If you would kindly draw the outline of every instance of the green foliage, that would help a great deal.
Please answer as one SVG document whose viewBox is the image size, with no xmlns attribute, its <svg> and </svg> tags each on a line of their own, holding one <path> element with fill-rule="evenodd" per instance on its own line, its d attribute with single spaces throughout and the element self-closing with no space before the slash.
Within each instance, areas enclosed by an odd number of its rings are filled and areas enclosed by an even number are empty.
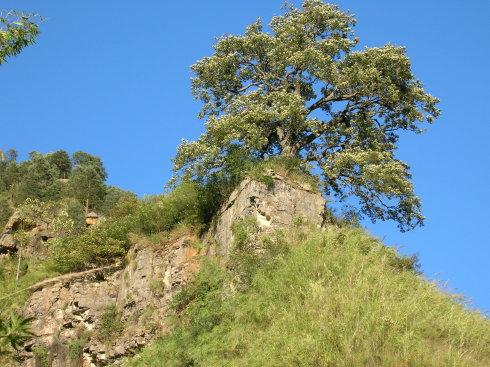
<svg viewBox="0 0 490 367">
<path fill-rule="evenodd" d="M 164 279 L 155 278 L 150 280 L 149 284 L 149 288 L 153 295 L 158 296 L 156 297 L 161 297 L 165 295 L 165 284 L 163 280 Z"/>
<path fill-rule="evenodd" d="M 101 338 L 106 341 L 109 341 L 113 338 L 121 333 L 124 329 L 124 325 L 121 320 L 121 316 L 115 304 L 111 304 L 106 307 L 101 315 L 100 334 Z"/>
<path fill-rule="evenodd" d="M 50 263 L 50 260 L 44 260 L 28 257 L 24 259 L 24 268 L 28 268 L 16 282 L 17 264 L 17 257 L 6 258 L 0 259 L 0 267 L 3 273 L 3 277 L 0 277 L 0 309 L 5 310 L 21 308 L 30 293 L 27 290 L 28 287 L 44 279 L 58 275 Z"/>
<path fill-rule="evenodd" d="M 36 21 L 38 17 L 32 14 L 24 14 L 13 11 L 9 12 L 4 12 L 0 13 L 0 65 L 4 63 L 8 57 L 15 56 L 20 53 L 22 49 L 29 45 L 34 43 L 36 38 L 39 33 L 39 29 Z"/>
<path fill-rule="evenodd" d="M 73 225 L 73 230 L 77 231 L 81 231 L 85 226 L 85 222 L 84 207 L 79 201 L 74 198 L 67 198 L 63 200 L 60 206 L 65 212 L 67 217 L 72 221 Z"/>
<path fill-rule="evenodd" d="M 33 348 L 33 354 L 35 358 L 36 362 L 39 367 L 50 367 L 50 361 L 49 352 L 47 348 L 43 346 L 37 346 Z"/>
<path fill-rule="evenodd" d="M 6 319 L 0 319 L 0 354 L 5 354 L 17 349 L 23 345 L 25 341 L 29 340 L 33 335 L 30 329 L 30 325 L 35 318 L 24 318 L 12 311 Z"/>
<path fill-rule="evenodd" d="M 98 157 L 92 155 L 82 151 L 78 151 L 72 154 L 72 158 L 75 168 L 80 167 L 93 167 L 99 177 L 100 176 L 104 182 L 107 178 L 107 173 L 104 167 L 102 160 Z"/>
<path fill-rule="evenodd" d="M 126 254 L 128 243 L 128 235 L 131 224 L 127 218 L 120 220 L 108 220 L 101 224 L 80 234 L 57 238 L 50 241 L 52 246 L 53 254 L 53 269 L 58 272 L 62 273 L 82 270 L 88 267 L 107 265 L 113 262 L 116 259 L 121 258 Z"/>
<path fill-rule="evenodd" d="M 134 223 L 138 231 L 147 235 L 170 230 L 178 223 L 196 224 L 200 224 L 200 215 L 198 203 L 199 201 L 197 185 L 187 180 L 170 192 L 168 194 L 147 199 L 142 201 L 138 206 L 133 216 Z"/>
<path fill-rule="evenodd" d="M 24 201 L 28 198 L 43 200 L 41 201 L 57 200 L 61 198 L 62 186 L 58 179 L 60 177 L 60 173 L 57 167 L 50 162 L 47 157 L 35 152 L 30 154 L 31 159 L 26 166 L 25 174 L 14 190 L 14 196 L 16 203 L 20 203 Z"/>
<path fill-rule="evenodd" d="M 22 204 L 17 207 L 17 211 L 19 215 L 26 224 L 28 226 L 35 223 L 36 221 L 39 222 L 49 223 L 56 215 L 60 208 L 58 207 L 57 203 L 53 202 L 44 202 L 38 199 L 27 198 Z"/>
<path fill-rule="evenodd" d="M 226 291 L 236 278 L 234 268 L 227 270 L 212 262 L 204 263 L 194 281 L 175 298 L 174 305 L 177 315 L 173 330 L 148 347 L 138 356 L 127 363 L 130 367 L 237 366 L 432 366 L 482 366 L 490 364 L 490 322 L 481 314 L 467 310 L 455 297 L 440 291 L 437 285 L 424 280 L 408 261 L 359 229 L 331 229 L 327 231 L 313 230 L 299 225 L 294 231 L 275 235 L 262 241 L 275 256 L 261 255 L 261 260 L 255 263 L 249 285 L 234 292 Z M 253 227 L 251 236 L 240 236 L 242 248 L 254 243 Z"/>
<path fill-rule="evenodd" d="M 121 190 L 111 189 L 109 196 L 105 182 L 107 174 L 100 158 L 91 155 L 83 152 L 76 152 L 71 159 L 66 151 L 60 150 L 53 153 L 43 154 L 32 152 L 29 159 L 20 163 L 16 161 L 16 153 L 13 149 L 11 153 L 0 155 L 0 208 L 5 208 L 0 215 L 0 223 L 5 222 L 6 213 L 10 213 L 13 207 L 22 203 L 27 199 L 37 199 L 43 201 L 57 201 L 63 199 L 75 199 L 88 210 L 110 210 L 115 203 L 122 195 L 127 195 Z"/>
<path fill-rule="evenodd" d="M 6 193 L 0 193 L 0 228 L 3 228 L 12 214 L 14 212 L 13 211 L 9 204 L 8 199 L 8 194 Z"/>
<path fill-rule="evenodd" d="M 232 35 L 221 37 L 214 46 L 214 54 L 199 61 L 191 67 L 193 71 L 192 87 L 195 97 L 204 103 L 199 117 L 207 120 L 205 133 L 195 142 L 184 141 L 179 148 L 175 160 L 175 170 L 191 177 L 211 177 L 224 168 L 229 155 L 239 150 L 245 158 L 262 159 L 276 156 L 291 157 L 313 163 L 320 173 L 328 193 L 334 193 L 341 201 L 352 195 L 358 198 L 361 211 L 374 220 L 395 219 L 403 231 L 423 223 L 419 199 L 414 195 L 408 165 L 394 157 L 399 136 L 404 131 L 421 132 L 425 123 L 431 123 L 439 114 L 436 104 L 438 100 L 424 91 L 422 84 L 412 73 L 410 62 L 403 47 L 387 46 L 355 50 L 358 40 L 352 31 L 356 21 L 352 15 L 341 11 L 337 6 L 318 0 L 304 0 L 302 8 L 287 7 L 285 15 L 273 17 L 269 25 L 270 31 L 266 31 L 259 20 L 249 26 L 243 36 Z"/>
<path fill-rule="evenodd" d="M 71 160 L 67 152 L 63 150 L 58 150 L 57 152 L 51 153 L 46 156 L 49 161 L 57 168 L 60 173 L 60 177 L 66 179 L 71 172 L 72 166 Z"/>
<path fill-rule="evenodd" d="M 83 231 L 79 230 L 65 231 L 60 237 L 50 240 L 52 251 L 52 262 L 54 270 L 62 273 L 82 270 L 88 267 L 107 265 L 117 259 L 122 259 L 127 250 L 130 233 L 146 236 L 156 236 L 161 233 L 169 233 L 180 225 L 200 230 L 205 224 L 204 202 L 201 195 L 202 191 L 197 183 L 186 181 L 165 195 L 151 197 L 138 201 L 135 196 L 124 192 L 116 192 L 117 199 L 111 204 L 112 208 L 108 209 L 111 216 L 105 221 L 92 228 Z M 76 229 L 73 220 L 66 209 L 56 216 L 55 224 L 64 224 L 69 223 Z"/>
<path fill-rule="evenodd" d="M 68 345 L 68 355 L 71 360 L 79 360 L 82 358 L 83 354 L 83 349 L 87 343 L 87 340 L 85 336 L 82 336 L 72 340 L 71 339 Z"/>
<path fill-rule="evenodd" d="M 100 209 L 103 214 L 111 216 L 119 214 L 114 212 L 116 208 L 123 205 L 123 203 L 137 202 L 137 198 L 135 194 L 131 192 L 125 191 L 116 187 L 112 186 L 108 186 L 106 189 L 106 193 L 105 195 L 103 204 Z M 125 214 L 121 215 L 124 216 Z M 129 212 L 126 213 L 129 214 Z"/>
<path fill-rule="evenodd" d="M 106 193 L 106 188 L 104 183 L 104 179 L 99 173 L 96 167 L 89 165 L 77 166 L 73 171 L 70 177 L 70 181 L 71 195 L 84 205 L 87 212 L 92 209 L 97 209 L 101 207 Z"/>
</svg>

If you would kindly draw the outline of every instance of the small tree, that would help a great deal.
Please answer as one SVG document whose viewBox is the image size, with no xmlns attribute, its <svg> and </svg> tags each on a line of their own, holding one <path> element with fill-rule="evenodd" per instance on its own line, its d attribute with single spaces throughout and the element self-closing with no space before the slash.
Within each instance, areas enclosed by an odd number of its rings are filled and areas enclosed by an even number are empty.
<svg viewBox="0 0 490 367">
<path fill-rule="evenodd" d="M 319 0 L 305 0 L 301 10 L 288 6 L 284 15 L 274 17 L 270 23 L 270 32 L 264 31 L 260 20 L 249 26 L 243 36 L 227 36 L 220 38 L 214 47 L 214 54 L 199 61 L 191 67 L 193 71 L 192 87 L 194 95 L 204 103 L 199 117 L 207 119 L 205 133 L 195 142 L 184 141 L 179 147 L 175 161 L 175 171 L 196 177 L 204 177 L 222 168 L 230 151 L 238 148 L 251 157 L 262 159 L 275 156 L 294 157 L 304 162 L 311 162 L 318 168 L 326 185 L 327 193 L 334 193 L 342 200 L 350 196 L 357 196 L 362 211 L 373 219 L 392 219 L 397 221 L 402 231 L 423 223 L 419 200 L 414 194 L 408 165 L 394 157 L 400 131 L 422 132 L 422 122 L 431 123 L 439 114 L 436 104 L 438 100 L 425 92 L 421 83 L 412 74 L 410 63 L 404 48 L 390 45 L 375 48 L 355 49 L 358 41 L 353 32 L 355 17 Z"/>
<path fill-rule="evenodd" d="M 58 179 L 60 177 L 60 173 L 57 167 L 49 161 L 47 157 L 37 152 L 32 152 L 30 155 L 31 160 L 25 163 L 25 173 L 20 179 L 18 184 L 15 188 L 15 194 L 16 202 L 19 203 L 23 202 L 27 198 L 43 200 L 41 201 L 58 200 L 61 196 L 61 191 L 62 187 Z"/>
<path fill-rule="evenodd" d="M 7 150 L 7 151 L 4 156 L 5 156 L 6 161 L 11 162 L 16 162 L 18 157 L 18 154 L 16 150 L 11 148 L 12 149 Z"/>
<path fill-rule="evenodd" d="M 21 14 L 14 11 L 8 12 L 0 12 L 0 65 L 4 63 L 8 57 L 14 56 L 20 53 L 22 49 L 29 45 L 34 43 L 39 31 L 38 25 L 35 21 L 37 16 L 30 14 Z"/>
<path fill-rule="evenodd" d="M 58 151 L 48 154 L 47 157 L 51 163 L 55 165 L 58 169 L 62 178 L 67 178 L 71 171 L 72 165 L 70 158 L 67 152 L 63 150 L 58 150 Z"/>
<path fill-rule="evenodd" d="M 72 158 L 75 168 L 83 166 L 92 166 L 96 170 L 98 175 L 105 181 L 107 178 L 107 173 L 104 166 L 102 161 L 100 158 L 81 151 L 76 151 L 78 152 L 73 153 Z"/>
<path fill-rule="evenodd" d="M 103 177 L 100 176 L 99 168 L 92 165 L 81 165 L 74 169 L 70 178 L 70 185 L 73 197 L 75 197 L 79 202 L 85 206 L 86 214 L 89 210 L 97 208 L 101 205 L 106 194 L 106 188 Z"/>
</svg>

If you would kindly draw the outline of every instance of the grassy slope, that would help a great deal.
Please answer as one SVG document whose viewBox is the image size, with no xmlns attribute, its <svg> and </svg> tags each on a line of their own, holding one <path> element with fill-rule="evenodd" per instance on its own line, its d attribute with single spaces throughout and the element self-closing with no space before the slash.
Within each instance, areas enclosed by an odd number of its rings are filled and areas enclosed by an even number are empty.
<svg viewBox="0 0 490 367">
<path fill-rule="evenodd" d="M 194 282 L 177 298 L 176 306 L 178 310 L 173 332 L 154 343 L 126 365 L 133 367 L 198 366 L 472 366 L 490 366 L 490 321 L 478 313 L 468 311 L 454 297 L 440 291 L 436 285 L 428 282 L 414 271 L 407 268 L 409 263 L 359 229 L 333 229 L 323 232 L 315 230 L 302 234 L 297 231 L 282 237 L 288 239 L 280 252 L 276 241 L 276 256 L 258 261 L 250 256 L 236 257 L 234 268 L 248 273 L 251 281 L 232 297 L 225 295 L 230 276 L 211 263 L 204 266 Z"/>
</svg>

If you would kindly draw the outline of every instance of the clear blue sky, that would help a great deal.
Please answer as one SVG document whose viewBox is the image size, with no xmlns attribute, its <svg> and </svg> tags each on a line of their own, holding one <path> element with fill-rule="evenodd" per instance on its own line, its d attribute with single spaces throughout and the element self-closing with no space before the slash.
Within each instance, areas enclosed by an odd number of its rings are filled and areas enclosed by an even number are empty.
<svg viewBox="0 0 490 367">
<path fill-rule="evenodd" d="M 198 137 L 203 125 L 196 117 L 199 105 L 190 95 L 190 65 L 210 53 L 214 37 L 227 33 L 241 33 L 246 25 L 260 16 L 264 21 L 280 11 L 283 0 L 213 1 L 147 1 L 129 2 L 110 0 L 59 1 L 49 0 L 1 1 L 0 8 L 35 11 L 46 18 L 38 42 L 0 69 L 1 100 L 0 148 L 16 148 L 24 158 L 29 151 L 82 150 L 101 156 L 108 169 L 110 183 L 140 194 L 159 193 L 171 173 L 171 159 L 180 140 Z M 441 99 L 442 117 L 424 135 L 405 137 L 398 155 L 412 166 L 416 190 L 423 200 L 424 212 L 428 219 L 424 228 L 401 234 L 392 223 L 366 224 L 371 231 L 391 245 L 402 246 L 405 253 L 419 253 L 425 275 L 446 282 L 453 291 L 464 294 L 481 310 L 490 313 L 490 211 L 489 94 L 490 76 L 488 62 L 490 55 L 490 2 L 486 0 L 415 0 L 409 1 L 375 0 L 368 1 L 340 0 L 336 4 L 356 14 L 358 21 L 357 32 L 362 45 L 379 46 L 388 42 L 406 46 L 416 74 L 425 84 L 427 90 Z"/>
</svg>

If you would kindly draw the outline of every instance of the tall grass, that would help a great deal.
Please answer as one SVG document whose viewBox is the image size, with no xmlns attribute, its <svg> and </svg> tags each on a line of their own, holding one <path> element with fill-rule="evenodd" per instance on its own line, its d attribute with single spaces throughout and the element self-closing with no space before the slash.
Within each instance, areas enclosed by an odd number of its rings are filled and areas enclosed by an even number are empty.
<svg viewBox="0 0 490 367">
<path fill-rule="evenodd" d="M 428 282 L 414 269 L 412 260 L 401 257 L 359 229 L 334 229 L 324 232 L 314 230 L 307 232 L 297 231 L 266 241 L 263 245 L 274 251 L 274 256 L 263 255 L 255 264 L 252 276 L 247 272 L 248 285 L 237 290 L 233 285 L 237 276 L 233 270 L 224 270 L 214 263 L 205 264 L 193 283 L 175 300 L 174 330 L 145 349 L 139 356 L 127 362 L 127 366 L 135 367 L 220 366 L 350 366 L 490 366 L 490 321 L 479 313 L 470 311 L 453 296 L 442 292 L 436 284 Z"/>
</svg>

